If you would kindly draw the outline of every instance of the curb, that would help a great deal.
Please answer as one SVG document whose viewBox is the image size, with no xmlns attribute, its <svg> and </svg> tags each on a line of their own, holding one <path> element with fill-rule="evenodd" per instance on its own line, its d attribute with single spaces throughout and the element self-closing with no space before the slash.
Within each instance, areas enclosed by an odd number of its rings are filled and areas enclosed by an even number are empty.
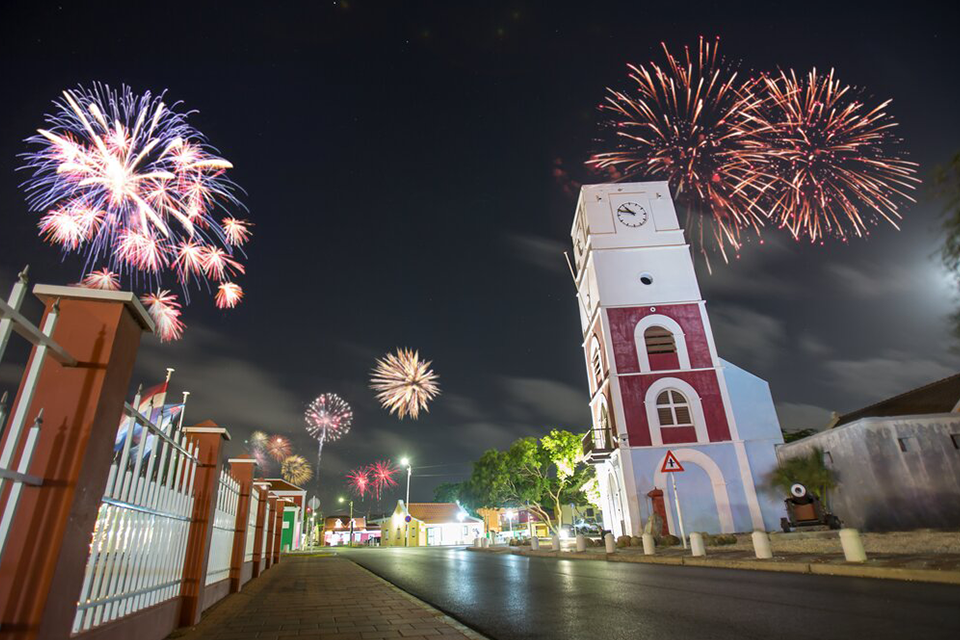
<svg viewBox="0 0 960 640">
<path fill-rule="evenodd" d="M 881 579 L 960 585 L 960 572 L 923 569 L 911 569 L 853 564 L 836 564 L 765 560 L 728 560 L 686 556 L 652 556 L 546 551 L 532 551 L 516 549 L 494 550 L 467 547 L 467 551 L 494 553 L 510 553 L 514 555 L 529 557 L 546 557 L 560 559 L 685 566 L 792 573 L 862 578 Z"/>
</svg>

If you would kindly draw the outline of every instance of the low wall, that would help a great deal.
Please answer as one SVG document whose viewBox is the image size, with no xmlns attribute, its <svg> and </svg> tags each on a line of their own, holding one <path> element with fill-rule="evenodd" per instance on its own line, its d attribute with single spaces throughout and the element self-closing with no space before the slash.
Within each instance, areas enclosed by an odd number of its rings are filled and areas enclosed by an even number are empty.
<svg viewBox="0 0 960 640">
<path fill-rule="evenodd" d="M 816 446 L 824 451 L 825 464 L 835 472 L 839 484 L 828 496 L 829 506 L 847 526 L 869 531 L 909 530 L 919 528 L 960 528 L 960 448 L 960 413 L 888 418 L 866 418 L 778 447 L 777 454 L 780 461 L 807 455 Z"/>
<path fill-rule="evenodd" d="M 169 600 L 82 633 L 72 636 L 79 640 L 127 640 L 132 637 L 141 640 L 163 640 L 179 626 L 181 598 L 175 597 Z"/>
<path fill-rule="evenodd" d="M 208 585 L 204 588 L 201 606 L 201 613 L 218 602 L 229 594 L 230 590 L 230 580 L 227 578 Z"/>
</svg>

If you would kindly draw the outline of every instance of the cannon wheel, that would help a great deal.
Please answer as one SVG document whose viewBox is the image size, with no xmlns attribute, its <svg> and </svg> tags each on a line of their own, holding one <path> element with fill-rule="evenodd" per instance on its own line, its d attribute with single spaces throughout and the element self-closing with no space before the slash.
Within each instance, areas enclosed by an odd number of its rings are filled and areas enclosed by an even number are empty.
<svg viewBox="0 0 960 640">
<path fill-rule="evenodd" d="M 789 533 L 791 530 L 790 523 L 787 518 L 781 518 L 780 523 L 781 528 L 784 533 Z"/>
<path fill-rule="evenodd" d="M 832 514 L 827 516 L 826 521 L 827 526 L 832 530 L 837 530 L 842 528 L 842 524 L 839 518 Z"/>
</svg>

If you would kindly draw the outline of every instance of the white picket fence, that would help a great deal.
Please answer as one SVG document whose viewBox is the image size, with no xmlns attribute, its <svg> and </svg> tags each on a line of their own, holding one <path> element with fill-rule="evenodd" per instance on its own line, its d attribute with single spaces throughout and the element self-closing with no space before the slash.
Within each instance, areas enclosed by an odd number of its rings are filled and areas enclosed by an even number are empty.
<svg viewBox="0 0 960 640">
<path fill-rule="evenodd" d="M 133 405 L 125 404 L 128 426 L 122 449 L 111 467 L 95 527 L 73 627 L 73 632 L 83 631 L 178 596 L 180 591 L 184 557 L 194 502 L 193 489 L 198 449 L 187 442 L 184 434 L 163 432 L 133 408 L 140 403 L 139 393 Z M 142 425 L 142 436 L 137 444 L 133 444 L 136 423 Z M 166 431 L 176 429 L 171 422 Z"/>
<path fill-rule="evenodd" d="M 263 507 L 265 511 L 265 515 L 262 532 L 261 556 L 261 565 L 260 563 L 261 570 L 263 570 L 268 547 L 268 533 L 270 528 L 269 523 L 270 513 L 268 500 L 263 502 Z"/>
<path fill-rule="evenodd" d="M 250 499 L 249 516 L 247 526 L 244 557 L 244 562 L 251 562 L 253 559 L 256 528 L 256 524 L 259 513 L 258 513 L 260 506 L 258 491 L 252 487 Z"/>
<path fill-rule="evenodd" d="M 239 485 L 227 471 L 223 470 L 220 475 L 217 499 L 205 584 L 209 585 L 229 577 L 236 521 L 236 515 L 239 496 Z"/>
</svg>

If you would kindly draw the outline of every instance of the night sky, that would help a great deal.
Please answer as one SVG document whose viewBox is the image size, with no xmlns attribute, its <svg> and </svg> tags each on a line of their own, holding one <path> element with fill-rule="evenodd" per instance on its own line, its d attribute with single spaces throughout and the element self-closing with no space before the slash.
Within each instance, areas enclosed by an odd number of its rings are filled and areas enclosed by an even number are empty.
<svg viewBox="0 0 960 640">
<path fill-rule="evenodd" d="M 387 2 L 306 2 L 135 4 L 8 2 L 0 14 L 4 98 L 0 103 L 0 290 L 5 295 L 18 269 L 29 262 L 34 282 L 61 284 L 77 281 L 82 263 L 42 243 L 19 188 L 18 155 L 62 89 L 97 81 L 159 91 L 199 112 L 190 120 L 235 166 L 231 177 L 244 188 L 255 235 L 248 248 L 246 299 L 236 310 L 220 312 L 202 295 L 183 314 L 188 327 L 183 341 L 166 346 L 145 335 L 133 383 L 155 384 L 173 366 L 172 397 L 190 389 L 187 423 L 209 418 L 230 429 L 234 455 L 254 428 L 292 436 L 297 451 L 314 460 L 315 445 L 303 430 L 302 410 L 319 392 L 337 392 L 355 406 L 353 432 L 325 448 L 319 494 L 329 512 L 350 468 L 407 454 L 414 460 L 413 500 L 430 500 L 436 483 L 462 479 L 483 450 L 556 427 L 584 431 L 589 422 L 577 303 L 562 252 L 567 249 L 575 202 L 554 174 L 559 162 L 574 174 L 593 150 L 604 87 L 625 85 L 625 64 L 658 58 L 661 39 L 676 50 L 702 36 L 721 36 L 723 52 L 749 70 L 835 68 L 843 82 L 865 87 L 878 102 L 887 98 L 924 183 L 916 205 L 907 205 L 901 231 L 877 226 L 866 240 L 810 246 L 771 229 L 729 265 L 715 262 L 713 276 L 697 264 L 720 355 L 769 381 L 785 428 L 822 427 L 832 411 L 848 411 L 955 372 L 960 364 L 944 317 L 957 305 L 951 281 L 937 262 L 939 206 L 928 187 L 933 169 L 960 149 L 955 15 L 931 8 L 886 14 L 877 2 L 841 10 L 813 3 L 777 3 L 733 9 L 734 3 L 602 3 Z M 380 410 L 366 384 L 376 357 L 398 346 L 411 346 L 433 361 L 444 393 L 420 421 L 399 421 Z M 19 376 L 15 352 L 0 367 L 0 388 L 14 389 Z"/>
</svg>

